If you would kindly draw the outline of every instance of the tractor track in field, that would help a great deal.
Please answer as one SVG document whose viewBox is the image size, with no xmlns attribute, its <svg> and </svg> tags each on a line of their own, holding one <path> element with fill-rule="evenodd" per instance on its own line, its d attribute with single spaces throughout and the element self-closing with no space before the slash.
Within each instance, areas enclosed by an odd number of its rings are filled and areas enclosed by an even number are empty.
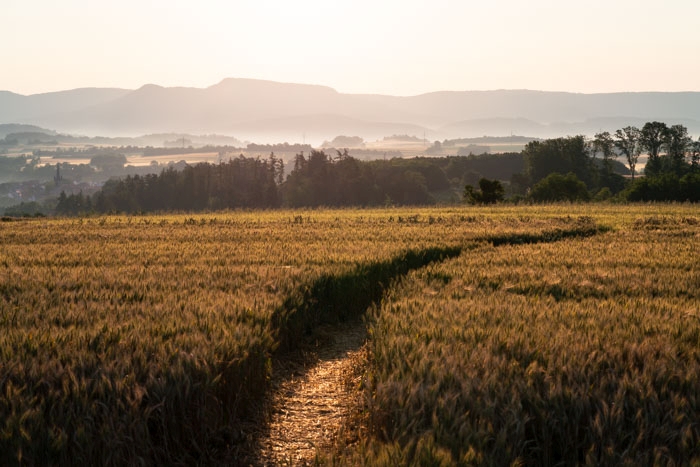
<svg viewBox="0 0 700 467">
<path fill-rule="evenodd" d="M 359 427 L 353 413 L 361 404 L 362 393 L 361 388 L 362 371 L 366 356 L 366 325 L 359 320 L 338 325 L 322 325 L 316 331 L 313 338 L 300 349 L 274 364 L 270 395 L 266 404 L 266 420 L 255 441 L 255 452 L 250 459 L 249 465 L 260 466 L 296 466 L 313 465 L 316 454 L 330 451 L 337 445 L 347 446 L 357 440 Z"/>
<path fill-rule="evenodd" d="M 362 291 L 367 294 L 366 303 L 356 307 L 354 318 L 339 324 L 316 324 L 311 336 L 303 337 L 291 347 L 293 350 L 278 354 L 273 360 L 271 388 L 264 401 L 261 419 L 253 427 L 249 427 L 249 455 L 239 459 L 239 465 L 256 466 L 312 466 L 319 455 L 337 453 L 354 446 L 369 428 L 361 413 L 363 402 L 362 380 L 368 356 L 366 323 L 360 318 L 369 305 L 378 303 L 385 291 L 383 286 L 414 269 L 461 254 L 464 248 L 447 248 L 430 250 L 398 259 L 384 265 L 377 288 L 371 285 Z M 603 232 L 606 228 L 589 225 L 584 218 L 577 227 L 536 234 L 497 235 L 475 240 L 491 242 L 494 246 L 559 241 L 571 237 L 584 237 Z M 325 306 L 336 307 L 347 296 L 331 293 L 326 296 Z M 313 300 L 324 294 L 310 295 Z M 320 304 L 316 303 L 310 310 L 318 309 Z M 359 270 L 358 275 L 367 273 Z"/>
</svg>

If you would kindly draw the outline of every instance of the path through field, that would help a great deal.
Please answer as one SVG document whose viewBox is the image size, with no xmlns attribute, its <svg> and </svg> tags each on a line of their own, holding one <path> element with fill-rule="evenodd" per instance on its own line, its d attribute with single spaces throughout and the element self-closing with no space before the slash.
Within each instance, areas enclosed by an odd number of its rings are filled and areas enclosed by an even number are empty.
<svg viewBox="0 0 700 467">
<path fill-rule="evenodd" d="M 330 449 L 336 440 L 341 439 L 342 444 L 348 442 L 347 435 L 355 430 L 348 425 L 353 421 L 352 411 L 359 406 L 361 367 L 364 357 L 366 329 L 362 322 L 322 327 L 317 333 L 312 347 L 306 348 L 301 359 L 280 363 L 275 369 L 269 426 L 259 442 L 258 466 L 289 465 L 312 465 L 317 449 Z"/>
</svg>

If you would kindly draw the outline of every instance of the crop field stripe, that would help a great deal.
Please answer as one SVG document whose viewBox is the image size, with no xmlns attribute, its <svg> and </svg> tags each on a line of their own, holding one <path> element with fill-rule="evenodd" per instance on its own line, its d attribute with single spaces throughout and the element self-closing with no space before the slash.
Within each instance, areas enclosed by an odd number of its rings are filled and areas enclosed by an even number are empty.
<svg viewBox="0 0 700 467">
<path fill-rule="evenodd" d="M 545 243 L 549 243 L 559 241 L 570 238 L 583 238 L 590 237 L 599 233 L 609 232 L 611 228 L 607 226 L 598 226 L 581 222 L 581 225 L 572 229 L 559 229 L 543 232 L 540 234 L 531 234 L 527 233 L 521 234 L 508 234 L 488 236 L 477 239 L 485 242 L 490 243 L 494 246 Z"/>
<path fill-rule="evenodd" d="M 359 265 L 347 274 L 334 275 L 330 274 L 323 275 L 305 288 L 295 291 L 273 315 L 271 321 L 276 339 L 279 344 L 278 351 L 293 350 L 299 337 L 312 331 L 318 324 L 348 319 L 362 314 L 373 304 L 380 300 L 386 288 L 395 280 L 413 270 L 418 269 L 431 263 L 458 256 L 462 250 L 459 246 L 447 248 L 431 248 L 419 251 L 409 251 L 390 260 Z"/>
<path fill-rule="evenodd" d="M 427 266 L 454 258 L 466 251 L 476 249 L 481 242 L 490 243 L 496 247 L 500 246 L 556 242 L 568 239 L 589 237 L 611 229 L 593 224 L 590 219 L 580 219 L 574 228 L 543 231 L 539 234 L 486 235 L 461 246 L 435 247 L 417 251 L 408 251 L 390 260 L 359 265 L 347 274 L 323 275 L 298 295 L 290 297 L 274 314 L 271 322 L 276 328 L 277 358 L 284 358 L 281 354 L 295 350 L 297 345 L 320 324 L 347 320 L 363 314 L 373 306 L 377 305 L 390 287 L 410 272 Z M 261 441 L 257 448 L 262 450 L 265 446 L 278 445 L 293 449 L 302 442 L 301 438 L 292 443 L 287 439 L 289 431 L 299 430 L 299 427 L 278 428 L 274 431 L 286 440 L 268 439 Z M 277 453 L 291 459 L 299 454 L 295 452 Z M 288 402 L 279 399 L 277 404 L 287 407 Z M 309 431 L 304 438 L 315 439 L 313 433 Z M 305 386 L 315 386 L 315 381 L 305 381 Z M 292 419 L 292 423 L 305 424 L 298 419 Z M 303 408 L 313 402 L 301 402 Z M 255 457 L 270 456 L 269 452 Z M 311 369 L 307 372 L 312 375 L 315 370 Z M 290 397 L 299 398 L 295 392 Z M 326 425 L 306 424 L 321 427 Z M 333 394 L 327 394 L 331 399 Z M 271 435 L 271 430 L 265 430 Z"/>
<path fill-rule="evenodd" d="M 477 238 L 462 246 L 436 247 L 420 250 L 410 250 L 390 260 L 373 263 L 361 264 L 346 274 L 323 275 L 308 286 L 292 293 L 274 313 L 271 320 L 275 340 L 278 344 L 276 351 L 287 351 L 295 349 L 296 343 L 302 335 L 309 334 L 319 323 L 340 321 L 362 315 L 371 306 L 378 303 L 387 288 L 396 280 L 414 270 L 458 256 L 465 250 L 474 248 L 482 241 L 498 246 L 555 242 L 570 238 L 584 238 L 608 231 L 609 227 L 595 225 L 587 219 L 581 219 L 574 228 L 550 230 L 537 234 L 522 233 L 498 235 L 488 235 Z"/>
</svg>

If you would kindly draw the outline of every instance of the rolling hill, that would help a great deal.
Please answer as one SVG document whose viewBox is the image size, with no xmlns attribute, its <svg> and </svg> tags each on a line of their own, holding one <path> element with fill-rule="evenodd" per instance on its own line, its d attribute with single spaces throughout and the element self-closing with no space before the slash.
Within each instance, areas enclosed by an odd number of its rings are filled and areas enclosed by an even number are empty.
<svg viewBox="0 0 700 467">
<path fill-rule="evenodd" d="M 149 84 L 135 90 L 90 88 L 26 96 L 0 90 L 0 123 L 18 123 L 44 126 L 63 132 L 103 136 L 130 135 L 158 132 L 221 133 L 262 142 L 286 140 L 314 142 L 340 135 L 357 135 L 369 140 L 392 134 L 426 135 L 429 140 L 490 135 L 526 134 L 539 137 L 549 137 L 570 134 L 588 134 L 656 120 L 687 125 L 692 134 L 700 134 L 700 92 L 664 93 L 660 92 L 634 93 L 586 94 L 521 90 L 475 91 L 445 91 L 405 97 L 381 95 L 343 94 L 324 86 L 229 78 L 207 88 L 165 87 Z"/>
</svg>

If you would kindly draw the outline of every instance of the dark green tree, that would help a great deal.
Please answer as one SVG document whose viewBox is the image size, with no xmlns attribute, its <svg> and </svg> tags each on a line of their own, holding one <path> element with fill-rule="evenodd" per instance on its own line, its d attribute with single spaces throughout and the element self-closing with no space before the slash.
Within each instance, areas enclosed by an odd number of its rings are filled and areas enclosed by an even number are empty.
<svg viewBox="0 0 700 467">
<path fill-rule="evenodd" d="M 570 137 L 551 139 L 540 141 L 532 141 L 525 146 L 523 153 L 525 157 L 526 173 L 530 179 L 531 183 L 536 183 L 553 173 L 566 174 L 570 172 L 574 173 L 579 179 L 584 181 L 587 185 L 592 186 L 595 178 L 595 171 L 589 153 L 587 144 L 583 135 Z"/>
<path fill-rule="evenodd" d="M 586 201 L 590 199 L 590 195 L 586 187 L 585 183 L 578 179 L 575 174 L 570 172 L 566 175 L 555 173 L 551 174 L 533 186 L 530 192 L 529 197 L 533 200 L 539 202 L 570 201 Z"/>
<path fill-rule="evenodd" d="M 283 159 L 275 157 L 274 152 L 270 153 L 269 161 L 271 169 L 273 170 L 275 182 L 279 185 L 283 184 L 284 178 L 284 163 Z"/>
<path fill-rule="evenodd" d="M 642 151 L 646 151 L 649 157 L 645 169 L 645 175 L 650 176 L 659 174 L 662 170 L 662 166 L 660 156 L 660 151 L 665 142 L 667 141 L 669 129 L 665 123 L 655 121 L 645 123 L 639 133 L 639 142 Z"/>
<path fill-rule="evenodd" d="M 700 169 L 700 137 L 699 140 L 691 145 L 691 163 L 690 169 L 691 173 L 697 173 Z"/>
<path fill-rule="evenodd" d="M 481 178 L 479 181 L 479 190 L 475 190 L 472 185 L 466 185 L 463 194 L 464 199 L 471 204 L 492 204 L 503 201 L 505 192 L 504 188 L 499 180 L 489 180 L 485 178 Z"/>
<path fill-rule="evenodd" d="M 388 193 L 391 200 L 406 205 L 417 205 L 427 203 L 430 199 L 425 178 L 419 171 L 413 170 L 407 170 L 403 171 L 397 171 L 394 180 L 393 186 L 388 187 Z"/>
<path fill-rule="evenodd" d="M 608 174 L 612 173 L 612 161 L 617 158 L 617 154 L 615 151 L 615 145 L 612 136 L 609 132 L 605 131 L 606 132 L 597 133 L 592 142 L 592 151 L 594 155 L 598 153 L 602 154 L 603 165 L 604 171 Z"/>
<path fill-rule="evenodd" d="M 607 131 L 596 134 L 594 138 L 591 142 L 591 152 L 594 156 L 594 162 L 598 168 L 599 172 L 598 179 L 598 188 L 602 189 L 607 188 L 610 193 L 616 193 L 624 189 L 625 181 L 623 177 L 614 170 L 616 165 L 619 169 L 622 164 L 616 161 L 618 155 L 612 135 Z M 595 157 L 599 152 L 603 156 L 599 164 Z"/>
<path fill-rule="evenodd" d="M 92 211 L 93 206 L 90 196 L 84 196 L 81 190 L 78 194 L 67 195 L 63 190 L 58 198 L 58 202 L 55 209 L 56 214 L 63 215 L 73 215 L 86 214 Z"/>
<path fill-rule="evenodd" d="M 614 140 L 615 147 L 625 156 L 632 175 L 633 180 L 635 176 L 635 169 L 641 150 L 641 146 L 640 141 L 641 133 L 639 129 L 633 126 L 628 126 L 624 128 L 616 130 Z"/>
<path fill-rule="evenodd" d="M 667 151 L 670 164 L 670 170 L 677 175 L 680 176 L 687 171 L 687 164 L 685 160 L 685 156 L 692 144 L 692 139 L 689 137 L 687 128 L 684 126 L 679 124 L 677 125 L 673 125 L 667 130 L 666 139 Z"/>
<path fill-rule="evenodd" d="M 673 201 L 686 202 L 684 201 L 696 202 L 700 201 L 700 173 L 688 173 L 682 177 L 671 172 L 667 172 L 657 176 L 640 178 L 633 183 L 627 191 L 627 200 L 632 201 Z"/>
</svg>

